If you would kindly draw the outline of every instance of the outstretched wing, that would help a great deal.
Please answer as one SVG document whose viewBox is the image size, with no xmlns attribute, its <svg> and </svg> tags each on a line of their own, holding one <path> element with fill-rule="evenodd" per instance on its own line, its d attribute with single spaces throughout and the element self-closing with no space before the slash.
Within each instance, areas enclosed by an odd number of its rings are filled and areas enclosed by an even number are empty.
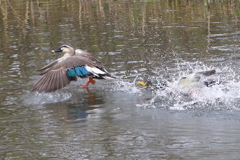
<svg viewBox="0 0 240 160">
<path fill-rule="evenodd" d="M 96 58 L 90 53 L 86 51 L 80 49 L 76 49 L 75 52 L 76 56 L 80 56 L 82 58 L 86 60 L 88 60 L 92 62 L 97 66 L 100 68 L 104 69 L 105 68 L 103 64 Z"/>
<path fill-rule="evenodd" d="M 37 90 L 39 92 L 52 92 L 62 88 L 69 84 L 70 84 L 71 80 L 67 75 L 66 72 L 66 68 L 64 67 L 60 67 L 62 68 L 54 69 L 53 69 L 49 71 L 42 77 L 41 78 L 37 83 L 33 85 L 32 90 L 33 91 Z"/>
<path fill-rule="evenodd" d="M 37 90 L 39 92 L 52 92 L 62 88 L 68 85 L 72 81 L 78 79 L 75 77 L 69 77 L 68 73 L 67 75 L 67 70 L 75 67 L 76 66 L 84 66 L 86 65 L 92 67 L 96 66 L 96 64 L 92 63 L 89 61 L 83 59 L 76 56 L 71 56 L 73 57 L 69 57 L 63 60 L 57 60 L 44 67 L 40 69 L 40 71 L 44 71 L 40 74 L 44 76 L 37 82 L 37 83 L 33 85 L 32 90 L 33 91 Z"/>
</svg>

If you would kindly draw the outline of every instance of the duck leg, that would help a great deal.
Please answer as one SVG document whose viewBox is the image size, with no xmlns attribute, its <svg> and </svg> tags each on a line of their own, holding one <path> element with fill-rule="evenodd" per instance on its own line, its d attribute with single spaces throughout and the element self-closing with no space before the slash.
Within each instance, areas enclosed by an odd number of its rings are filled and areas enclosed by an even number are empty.
<svg viewBox="0 0 240 160">
<path fill-rule="evenodd" d="M 88 87 L 88 86 L 90 83 L 95 84 L 96 81 L 92 79 L 94 78 L 90 77 L 89 78 L 88 82 L 84 85 L 80 86 L 83 88 Z"/>
</svg>

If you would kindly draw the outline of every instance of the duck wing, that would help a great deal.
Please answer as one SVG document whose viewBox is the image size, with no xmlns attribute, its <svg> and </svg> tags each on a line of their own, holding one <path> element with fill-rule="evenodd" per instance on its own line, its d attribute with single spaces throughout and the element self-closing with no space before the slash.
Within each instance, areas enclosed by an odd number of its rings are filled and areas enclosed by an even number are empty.
<svg viewBox="0 0 240 160">
<path fill-rule="evenodd" d="M 68 85 L 72 81 L 77 80 L 77 78 L 76 76 L 72 77 L 69 76 L 67 72 L 70 69 L 75 67 L 76 66 L 86 66 L 86 65 L 93 68 L 95 66 L 97 66 L 95 64 L 80 58 L 76 56 L 72 56 L 60 61 L 59 59 L 40 69 L 40 71 L 44 71 L 39 75 L 43 75 L 37 83 L 33 85 L 32 90 L 33 91 L 37 90 L 39 92 L 52 92 L 62 88 Z"/>
<path fill-rule="evenodd" d="M 39 92 L 52 92 L 62 88 L 68 85 L 72 81 L 76 81 L 78 76 L 79 77 L 84 78 L 84 77 L 91 76 L 94 78 L 103 79 L 115 79 L 115 77 L 112 77 L 103 67 L 102 69 L 102 65 L 99 65 L 93 61 L 90 60 L 90 59 L 78 56 L 73 56 L 63 59 L 59 59 L 51 63 L 40 69 L 38 70 L 41 71 L 40 75 L 43 75 L 37 83 L 33 85 L 32 90 L 33 91 L 37 90 Z"/>
<path fill-rule="evenodd" d="M 209 71 L 205 71 L 193 73 L 187 76 L 180 79 L 179 84 L 182 88 L 183 87 L 194 85 L 198 83 L 203 76 L 208 77 L 206 76 L 210 76 L 216 73 L 216 71 L 214 70 L 207 70 Z"/>
<path fill-rule="evenodd" d="M 209 71 L 196 72 L 193 77 L 192 80 L 194 82 L 199 82 L 201 78 L 201 77 L 205 77 L 210 76 L 216 73 L 216 70 L 207 70 Z"/>
<path fill-rule="evenodd" d="M 102 79 L 115 79 L 117 78 L 113 76 L 108 73 L 108 72 L 102 63 L 97 59 L 90 53 L 86 51 L 80 49 L 76 49 L 75 52 L 76 56 L 77 56 L 82 59 L 86 61 L 87 62 L 92 64 L 92 68 L 91 65 L 89 69 L 89 65 L 87 66 L 88 68 L 86 69 L 94 75 L 93 78 Z"/>
<path fill-rule="evenodd" d="M 101 68 L 105 69 L 104 65 L 96 58 L 90 53 L 86 51 L 80 49 L 76 49 L 75 52 L 76 56 L 83 57 L 81 58 L 87 59 L 92 62 L 96 64 L 99 68 Z"/>
<path fill-rule="evenodd" d="M 201 75 L 206 76 L 210 76 L 216 73 L 216 70 L 210 70 L 206 71 L 198 72 L 195 74 L 200 76 Z"/>
</svg>

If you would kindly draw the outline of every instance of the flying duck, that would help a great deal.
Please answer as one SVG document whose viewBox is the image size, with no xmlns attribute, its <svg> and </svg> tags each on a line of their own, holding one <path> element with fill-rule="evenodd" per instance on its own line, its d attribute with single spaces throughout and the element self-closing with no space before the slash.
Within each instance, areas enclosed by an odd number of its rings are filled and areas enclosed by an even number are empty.
<svg viewBox="0 0 240 160">
<path fill-rule="evenodd" d="M 32 90 L 32 91 L 45 92 L 52 92 L 62 88 L 68 85 L 72 81 L 76 81 L 77 77 L 84 78 L 88 78 L 88 82 L 84 85 L 80 87 L 87 87 L 90 83 L 95 84 L 95 82 L 92 78 L 101 79 L 115 79 L 115 77 L 111 76 L 107 71 L 100 61 L 95 58 L 92 54 L 86 51 L 79 49 L 75 49 L 70 45 L 63 44 L 60 48 L 51 51 L 54 52 L 64 52 L 65 54 L 61 57 L 40 69 L 37 71 L 41 71 L 40 75 L 43 75 L 37 83 L 33 85 Z"/>
</svg>

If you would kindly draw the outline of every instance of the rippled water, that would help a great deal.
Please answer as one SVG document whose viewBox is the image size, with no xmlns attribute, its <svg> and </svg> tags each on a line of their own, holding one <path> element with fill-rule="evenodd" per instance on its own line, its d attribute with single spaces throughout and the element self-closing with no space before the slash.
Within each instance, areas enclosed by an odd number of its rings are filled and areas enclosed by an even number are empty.
<svg viewBox="0 0 240 160">
<path fill-rule="evenodd" d="M 0 155 L 1 159 L 239 159 L 240 131 L 239 104 L 240 100 L 239 65 L 239 14 L 239 1 L 209 1 L 209 4 L 197 1 L 111 1 L 99 0 L 87 1 L 81 0 L 72 2 L 60 1 L 0 1 L 0 65 L 2 70 L 0 78 L 1 101 L 0 108 L 0 117 L 1 137 Z M 92 52 L 106 67 L 109 72 L 118 78 L 112 81 L 100 81 L 86 89 L 78 87 L 85 83 L 87 79 L 82 79 L 54 93 L 44 93 L 30 92 L 32 85 L 40 78 L 37 69 L 61 56 L 61 54 L 51 53 L 51 49 L 57 48 L 64 43 L 70 43 L 74 46 Z M 177 84 L 182 77 L 191 73 L 211 69 L 215 69 L 217 73 L 210 77 L 222 83 L 211 87 L 180 89 Z M 146 81 L 147 79 L 160 80 L 166 81 L 168 87 L 164 90 L 141 90 L 136 81 Z"/>
</svg>

